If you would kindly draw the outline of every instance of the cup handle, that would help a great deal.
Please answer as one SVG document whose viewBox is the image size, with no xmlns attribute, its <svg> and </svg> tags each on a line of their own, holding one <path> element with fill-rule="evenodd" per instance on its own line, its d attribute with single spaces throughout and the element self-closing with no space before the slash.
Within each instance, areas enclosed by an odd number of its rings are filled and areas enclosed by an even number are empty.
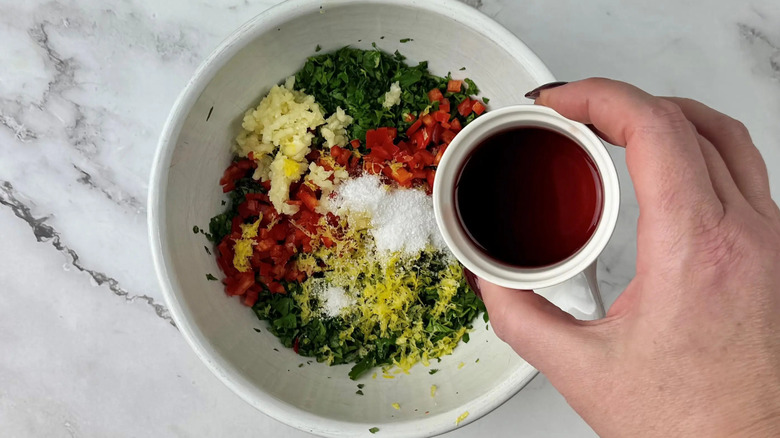
<svg viewBox="0 0 780 438">
<path fill-rule="evenodd" d="M 597 274 L 597 259 L 583 271 L 587 284 L 594 302 L 596 303 L 596 318 L 599 319 L 604 318 L 606 314 L 598 283 Z"/>
</svg>

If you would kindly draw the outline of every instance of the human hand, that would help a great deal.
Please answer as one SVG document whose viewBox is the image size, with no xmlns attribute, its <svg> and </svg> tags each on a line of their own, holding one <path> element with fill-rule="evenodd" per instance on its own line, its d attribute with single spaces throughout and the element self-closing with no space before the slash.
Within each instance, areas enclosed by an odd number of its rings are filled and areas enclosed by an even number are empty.
<svg viewBox="0 0 780 438">
<path fill-rule="evenodd" d="M 589 79 L 542 91 L 535 103 L 551 107 L 568 118 L 593 125 L 608 142 L 626 147 L 626 160 L 639 204 L 637 274 L 601 321 L 578 321 L 535 293 L 505 289 L 479 279 L 479 287 L 497 335 L 546 376 L 599 435 L 606 437 L 735 436 L 777 436 L 780 432 L 780 211 L 771 198 L 766 166 L 743 124 L 698 102 L 686 99 L 655 97 L 625 83 L 601 79 Z"/>
</svg>

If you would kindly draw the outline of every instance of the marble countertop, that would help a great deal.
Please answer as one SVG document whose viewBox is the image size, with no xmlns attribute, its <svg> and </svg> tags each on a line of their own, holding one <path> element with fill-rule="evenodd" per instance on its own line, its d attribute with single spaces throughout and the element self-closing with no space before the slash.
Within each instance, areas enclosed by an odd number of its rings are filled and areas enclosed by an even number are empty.
<svg viewBox="0 0 780 438">
<path fill-rule="evenodd" d="M 158 134 L 176 97 L 201 60 L 238 25 L 278 2 L 273 0 L 171 1 L 130 0 L 113 4 L 83 0 L 0 0 L 0 239 L 4 247 L 0 254 L 0 427 L 6 437 L 258 436 L 291 437 L 309 436 L 258 413 L 221 384 L 194 355 L 172 323 L 154 276 L 146 230 L 147 181 Z M 597 75 L 626 80 L 655 93 L 693 97 L 745 122 L 768 165 L 773 192 L 780 194 L 780 10 L 775 0 L 622 2 L 617 0 L 467 0 L 523 39 L 563 81 Z M 542 375 L 491 415 L 446 436 L 591 436 L 595 435 Z M 609 304 L 634 276 L 637 207 L 620 149 L 612 150 L 624 188 L 621 214 L 616 233 L 601 258 L 600 283 Z"/>
</svg>

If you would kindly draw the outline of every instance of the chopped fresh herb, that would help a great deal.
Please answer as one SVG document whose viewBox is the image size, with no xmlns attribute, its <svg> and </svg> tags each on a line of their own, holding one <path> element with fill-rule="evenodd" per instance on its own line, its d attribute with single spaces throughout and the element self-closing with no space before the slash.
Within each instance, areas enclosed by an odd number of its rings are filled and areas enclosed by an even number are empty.
<svg viewBox="0 0 780 438">
<path fill-rule="evenodd" d="M 466 70 L 466 69 L 465 65 L 464 67 L 462 67 L 458 70 L 462 71 Z"/>
<path fill-rule="evenodd" d="M 320 45 L 318 43 L 315 49 L 315 52 L 320 52 L 322 49 Z"/>
<path fill-rule="evenodd" d="M 212 255 L 212 254 L 208 247 L 206 246 L 204 246 L 204 248 L 207 254 Z"/>
<path fill-rule="evenodd" d="M 399 40 L 400 43 L 406 43 L 414 40 L 410 38 L 404 38 Z"/>
<path fill-rule="evenodd" d="M 218 280 L 215 276 L 210 273 L 207 273 L 206 276 L 207 280 L 212 281 L 216 281 Z"/>
<path fill-rule="evenodd" d="M 373 427 L 369 429 L 369 432 L 373 434 L 377 433 L 380 429 L 377 427 Z"/>
<path fill-rule="evenodd" d="M 397 52 L 390 54 L 378 50 L 373 43 L 374 50 L 363 50 L 346 47 L 331 53 L 320 54 L 309 58 L 302 69 L 296 75 L 295 87 L 313 96 L 327 114 L 333 113 L 339 106 L 355 119 L 348 129 L 350 137 L 364 142 L 366 131 L 380 127 L 397 127 L 401 138 L 414 121 L 404 122 L 403 114 L 418 115 L 431 105 L 427 93 L 436 87 L 444 92 L 451 77 L 440 77 L 429 74 L 427 61 L 413 66 L 406 65 L 404 56 Z M 384 97 L 393 82 L 398 82 L 402 90 L 401 103 L 388 109 L 383 107 Z M 447 93 L 447 97 L 454 96 L 458 103 L 469 96 L 465 92 L 457 94 Z M 468 93 L 475 94 L 477 89 L 475 85 Z M 453 104 L 453 115 L 457 113 Z"/>
<path fill-rule="evenodd" d="M 483 315 L 483 319 L 485 323 L 489 322 L 489 316 L 487 312 L 485 311 Z"/>
<path fill-rule="evenodd" d="M 356 386 L 360 389 L 364 388 L 365 385 L 363 384 L 359 384 Z"/>
<path fill-rule="evenodd" d="M 258 333 L 261 333 L 261 329 L 255 328 L 253 328 L 254 331 Z"/>
<path fill-rule="evenodd" d="M 462 340 L 464 343 L 468 343 L 470 339 L 470 337 L 468 333 L 464 333 L 463 337 L 462 335 Z"/>
<path fill-rule="evenodd" d="M 430 371 L 429 369 L 429 374 L 432 375 L 438 372 L 440 370 L 438 369 L 431 369 Z"/>
<path fill-rule="evenodd" d="M 470 79 L 465 77 L 464 82 L 467 86 L 467 91 L 468 89 L 469 94 L 476 95 L 480 93 L 479 89 L 475 83 Z"/>
<path fill-rule="evenodd" d="M 361 390 L 357 390 L 356 393 L 358 395 L 362 395 L 360 396 L 364 395 L 363 391 Z"/>
<path fill-rule="evenodd" d="M 194 226 L 193 227 L 193 232 L 194 234 L 198 234 L 200 232 L 200 228 L 196 225 Z"/>
<path fill-rule="evenodd" d="M 305 365 L 302 363 L 301 363 L 297 366 L 300 368 L 301 368 Z"/>
<path fill-rule="evenodd" d="M 302 294 L 302 286 L 295 282 L 282 282 L 288 294 L 276 294 L 265 290 L 261 292 L 253 309 L 259 318 L 270 322 L 269 330 L 278 337 L 284 346 L 290 348 L 298 337 L 298 354 L 307 357 L 315 357 L 319 363 L 331 358 L 333 364 L 355 363 L 349 373 L 349 377 L 354 380 L 373 367 L 392 364 L 393 360 L 400 351 L 396 341 L 400 333 L 389 333 L 384 336 L 377 336 L 379 332 L 371 333 L 354 332 L 351 338 L 339 340 L 339 334 L 344 329 L 346 322 L 340 318 L 331 318 L 327 319 L 311 318 L 305 321 L 301 317 L 301 304 L 294 296 Z M 457 292 L 451 300 L 453 307 L 437 317 L 429 319 L 424 331 L 434 343 L 451 335 L 458 329 L 467 325 L 481 312 L 485 310 L 483 302 L 468 289 L 465 279 L 461 279 Z M 419 275 L 420 303 L 409 309 L 409 312 L 425 312 L 425 308 L 433 308 L 439 297 L 439 291 L 435 286 L 439 273 L 447 267 L 442 256 L 423 252 L 415 262 L 416 266 L 427 275 Z M 323 352 L 323 347 L 327 347 L 331 356 L 327 358 Z M 364 348 L 367 344 L 373 347 L 369 349 Z M 374 335 L 376 339 L 367 339 Z"/>
<path fill-rule="evenodd" d="M 478 357 L 475 361 L 475 363 L 479 363 L 480 359 Z"/>
<path fill-rule="evenodd" d="M 278 349 L 274 347 L 273 350 L 277 352 L 279 352 L 279 350 Z"/>
<path fill-rule="evenodd" d="M 386 37 L 384 36 L 382 36 L 381 35 L 380 40 L 382 40 Z"/>
<path fill-rule="evenodd" d="M 222 200 L 221 203 L 222 206 L 226 205 L 226 201 L 224 200 Z"/>
<path fill-rule="evenodd" d="M 482 99 L 485 104 L 488 104 L 490 100 L 488 97 L 483 97 Z"/>
</svg>

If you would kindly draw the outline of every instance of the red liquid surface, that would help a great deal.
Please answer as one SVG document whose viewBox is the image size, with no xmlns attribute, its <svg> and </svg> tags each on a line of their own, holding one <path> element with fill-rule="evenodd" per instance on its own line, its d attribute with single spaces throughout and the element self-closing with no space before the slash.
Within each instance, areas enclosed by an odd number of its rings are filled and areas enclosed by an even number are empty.
<svg viewBox="0 0 780 438">
<path fill-rule="evenodd" d="M 494 135 L 478 146 L 463 166 L 456 186 L 455 201 L 461 225 L 475 244 L 489 256 L 504 263 L 518 267 L 531 268 L 548 266 L 562 261 L 573 255 L 587 243 L 597 226 L 603 206 L 601 178 L 591 157 L 575 142 L 561 134 L 542 128 L 519 128 Z"/>
</svg>

